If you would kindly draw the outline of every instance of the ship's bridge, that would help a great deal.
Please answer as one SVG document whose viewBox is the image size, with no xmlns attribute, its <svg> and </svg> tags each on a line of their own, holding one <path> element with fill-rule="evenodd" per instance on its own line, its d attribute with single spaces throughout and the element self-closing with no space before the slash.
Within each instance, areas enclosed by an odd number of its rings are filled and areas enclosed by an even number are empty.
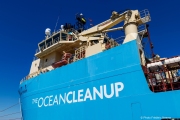
<svg viewBox="0 0 180 120">
<path fill-rule="evenodd" d="M 42 58 L 46 56 L 51 53 L 56 52 L 68 51 L 69 52 L 73 51 L 80 46 L 80 41 L 76 38 L 70 33 L 68 33 L 64 31 L 59 31 L 55 33 L 50 36 L 46 36 L 46 39 L 42 41 L 38 44 L 38 50 L 36 54 L 34 55 L 37 57 L 41 59 Z"/>
</svg>

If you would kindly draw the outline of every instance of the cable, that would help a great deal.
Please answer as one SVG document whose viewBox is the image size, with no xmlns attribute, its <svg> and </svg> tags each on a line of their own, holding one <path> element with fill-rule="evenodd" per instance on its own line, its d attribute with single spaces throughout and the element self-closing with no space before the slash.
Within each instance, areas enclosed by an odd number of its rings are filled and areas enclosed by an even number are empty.
<svg viewBox="0 0 180 120">
<path fill-rule="evenodd" d="M 59 15 L 54 29 L 54 34 L 59 20 Z"/>
<path fill-rule="evenodd" d="M 19 104 L 19 102 L 11 106 L 0 111 L 1 112 L 5 111 Z"/>
<path fill-rule="evenodd" d="M 5 119 L 0 119 L 3 120 L 22 120 L 22 118 L 7 118 Z"/>
<path fill-rule="evenodd" d="M 21 120 L 23 118 L 10 118 L 12 119 L 7 119 L 10 120 Z"/>
<path fill-rule="evenodd" d="M 4 120 L 21 120 L 23 118 L 8 118 L 6 119 L 1 119 Z"/>
<path fill-rule="evenodd" d="M 10 120 L 21 120 L 23 118 L 10 118 L 12 119 L 7 119 Z"/>
<path fill-rule="evenodd" d="M 1 116 L 0 117 L 3 117 L 15 114 L 22 113 L 20 112 L 14 112 L 16 113 L 12 113 Z"/>
<path fill-rule="evenodd" d="M 20 112 L 16 112 L 14 113 L 8 114 L 1 116 L 0 117 L 3 117 L 15 114 L 22 113 Z"/>
<path fill-rule="evenodd" d="M 118 14 L 120 14 L 126 11 L 131 10 L 129 9 L 125 9 L 118 12 Z"/>
</svg>

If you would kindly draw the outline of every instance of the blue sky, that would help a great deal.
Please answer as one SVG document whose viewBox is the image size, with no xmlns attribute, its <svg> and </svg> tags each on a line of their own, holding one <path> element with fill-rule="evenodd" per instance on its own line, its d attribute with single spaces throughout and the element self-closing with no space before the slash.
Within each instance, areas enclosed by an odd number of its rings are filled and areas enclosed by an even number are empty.
<svg viewBox="0 0 180 120">
<path fill-rule="evenodd" d="M 150 32 L 151 38 L 154 44 L 154 51 L 162 57 L 169 57 L 179 55 L 178 47 L 180 42 L 179 34 L 180 36 L 180 18 L 179 14 L 180 8 L 180 4 L 179 0 L 172 0 L 174 1 L 166 0 L 110 0 L 56 0 L 45 0 L 41 1 L 35 0 L 1 0 L 0 3 L 0 66 L 0 111 L 5 108 L 10 106 L 18 102 L 19 97 L 18 92 L 19 81 L 25 76 L 29 73 L 30 68 L 33 57 L 37 48 L 37 44 L 42 40 L 43 40 L 45 35 L 44 32 L 46 28 L 51 28 L 53 31 L 58 17 L 59 15 L 59 22 L 57 28 L 58 30 L 61 24 L 63 24 L 67 22 L 75 24 L 75 14 L 78 12 L 82 12 L 86 18 L 90 18 L 93 20 L 93 24 L 97 24 L 106 20 L 109 19 L 112 10 L 116 10 L 118 11 L 126 9 L 137 9 L 139 10 L 148 9 L 150 12 L 152 20 L 149 24 L 150 24 Z M 0 112 L 0 116 L 11 113 L 19 111 L 19 106 L 17 106 L 4 112 Z M 20 117 L 20 114 L 10 116 L 6 117 L 0 117 L 0 120 L 5 120 L 9 118 L 16 118 Z M 116 32 L 113 36 L 117 36 L 122 32 Z M 90 27 L 89 22 L 87 25 Z"/>
</svg>

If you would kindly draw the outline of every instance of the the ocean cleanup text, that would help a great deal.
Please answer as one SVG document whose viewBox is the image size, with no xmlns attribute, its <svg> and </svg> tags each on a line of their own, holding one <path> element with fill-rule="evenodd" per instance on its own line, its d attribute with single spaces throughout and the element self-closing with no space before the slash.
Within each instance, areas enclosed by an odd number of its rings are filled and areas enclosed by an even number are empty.
<svg viewBox="0 0 180 120">
<path fill-rule="evenodd" d="M 120 93 L 124 88 L 124 84 L 121 82 L 115 82 L 117 83 L 112 83 L 109 85 L 103 85 L 96 87 L 95 87 L 84 89 L 77 90 L 73 91 L 65 92 L 62 94 L 50 95 L 43 97 L 32 99 L 32 104 L 37 104 L 38 107 L 45 107 L 57 105 L 66 104 L 70 104 L 78 102 L 82 102 L 94 100 L 108 98 L 108 99 L 114 97 L 119 97 Z"/>
</svg>

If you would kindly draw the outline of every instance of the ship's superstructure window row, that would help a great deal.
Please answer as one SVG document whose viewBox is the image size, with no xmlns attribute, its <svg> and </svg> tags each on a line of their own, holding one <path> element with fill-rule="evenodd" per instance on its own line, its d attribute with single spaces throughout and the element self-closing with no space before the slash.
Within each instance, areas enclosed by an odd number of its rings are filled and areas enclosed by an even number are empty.
<svg viewBox="0 0 180 120">
<path fill-rule="evenodd" d="M 42 73 L 44 73 L 55 69 L 55 68 L 63 66 L 82 59 L 88 56 L 86 55 L 89 54 L 86 46 L 84 45 L 87 44 L 82 42 L 80 47 L 75 49 L 68 49 L 69 48 L 68 45 L 67 45 L 63 47 L 67 47 L 67 49 L 61 53 L 62 50 L 57 51 L 52 53 L 48 55 L 45 56 L 47 57 L 42 57 L 41 59 L 37 59 L 33 61 L 31 68 L 30 74 L 24 78 L 23 78 L 21 82 L 28 79 L 32 78 Z M 117 43 L 122 43 L 122 42 L 124 39 L 124 37 L 119 37 L 121 38 L 117 38 L 117 40 L 116 40 L 109 38 L 104 39 L 103 44 L 100 48 L 104 50 L 102 51 L 108 50 L 112 48 L 121 45 Z M 98 44 L 102 44 L 97 40 L 95 40 L 91 42 L 90 46 L 95 47 L 89 50 L 91 52 L 94 50 L 92 49 L 97 49 L 98 46 L 99 48 Z M 47 42 L 45 41 L 39 44 L 40 50 L 42 47 L 40 46 L 47 45 Z M 63 46 L 62 44 L 61 46 Z M 43 50 L 42 51 L 43 53 Z M 68 52 L 65 52 L 66 51 Z"/>
</svg>

